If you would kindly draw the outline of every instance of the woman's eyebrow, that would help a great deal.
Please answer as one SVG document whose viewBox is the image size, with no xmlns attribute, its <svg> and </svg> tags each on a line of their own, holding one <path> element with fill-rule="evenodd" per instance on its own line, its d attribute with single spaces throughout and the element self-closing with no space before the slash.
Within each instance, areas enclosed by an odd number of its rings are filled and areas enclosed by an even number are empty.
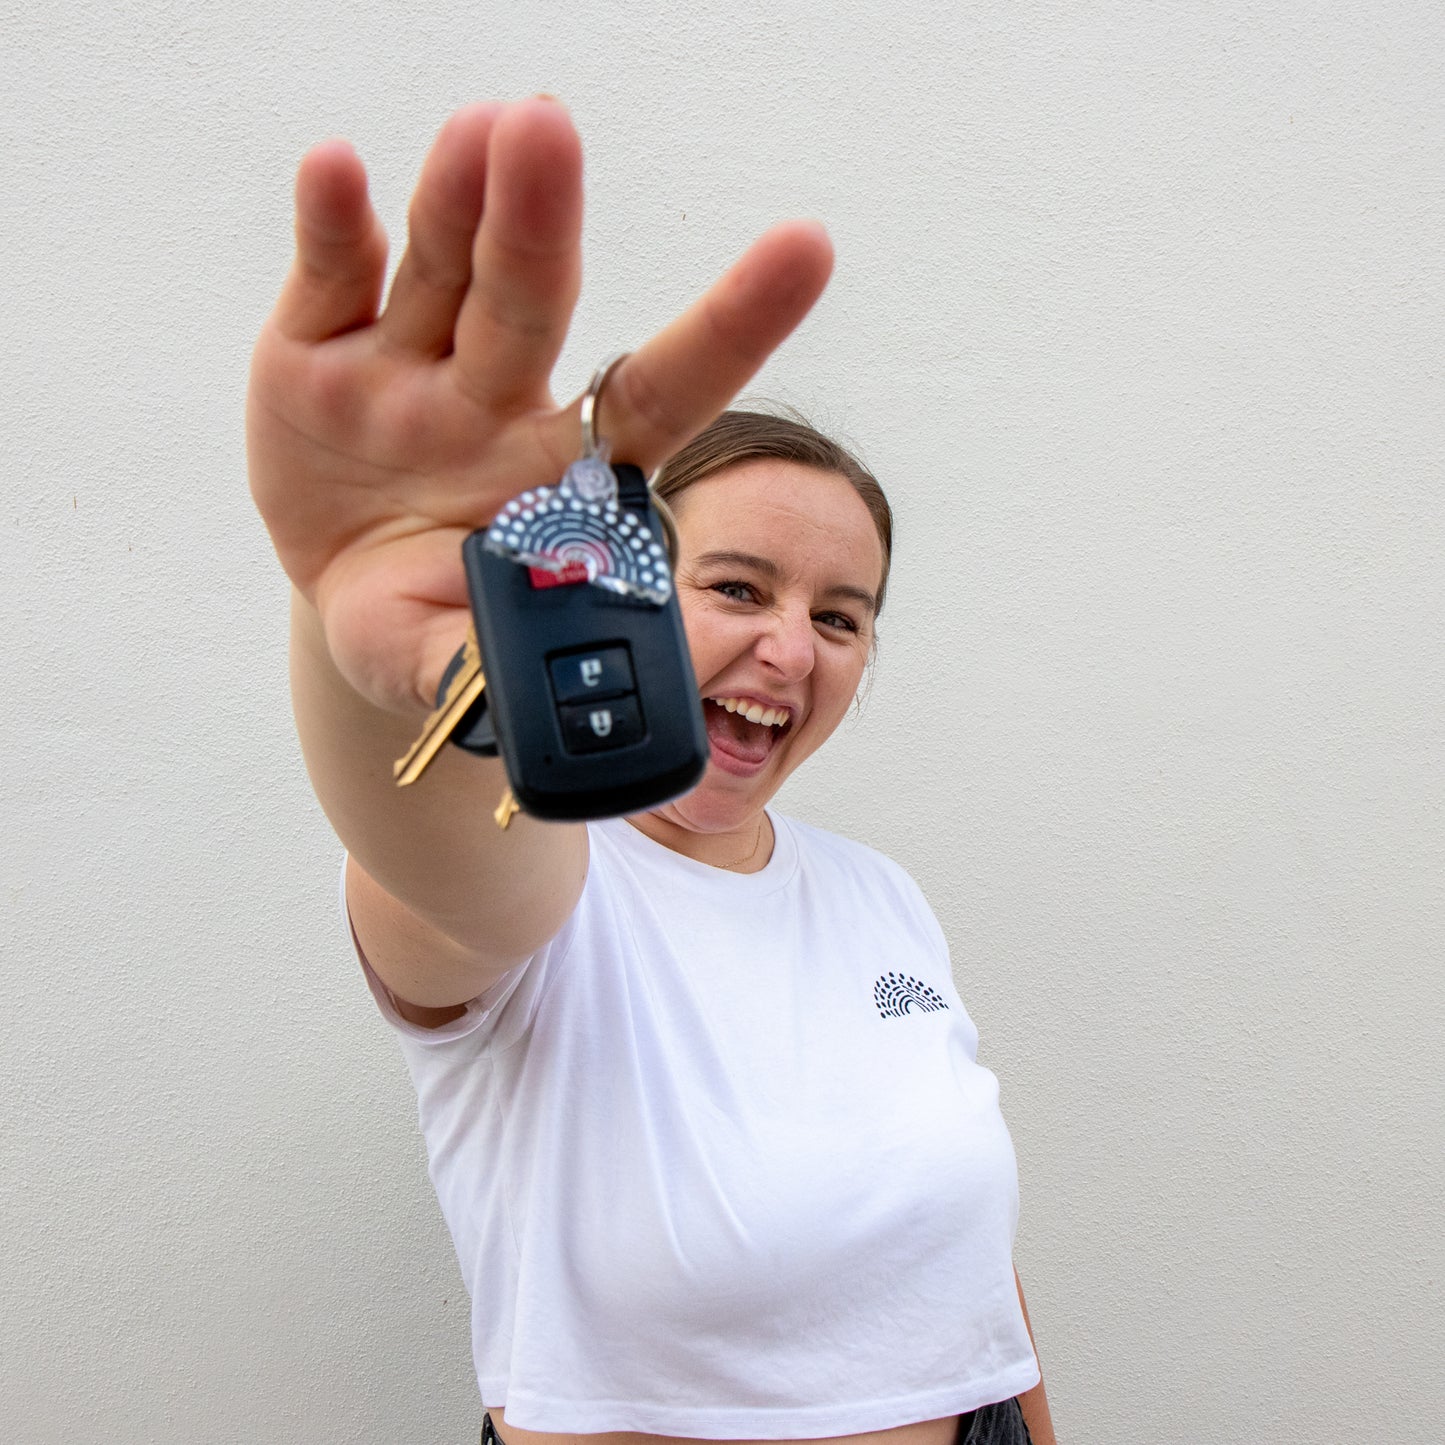
<svg viewBox="0 0 1445 1445">
<path fill-rule="evenodd" d="M 742 567 L 753 571 L 772 581 L 779 581 L 781 574 L 780 568 L 772 559 L 739 551 L 719 550 L 701 554 L 696 560 L 698 565 L 718 565 Z"/>
<path fill-rule="evenodd" d="M 781 570 L 773 559 L 740 551 L 720 550 L 700 554 L 695 561 L 697 566 L 730 566 L 748 569 L 774 583 L 781 579 Z M 876 595 L 863 588 L 840 582 L 825 589 L 824 597 L 853 600 L 866 608 L 870 614 L 876 614 L 878 607 Z"/>
</svg>

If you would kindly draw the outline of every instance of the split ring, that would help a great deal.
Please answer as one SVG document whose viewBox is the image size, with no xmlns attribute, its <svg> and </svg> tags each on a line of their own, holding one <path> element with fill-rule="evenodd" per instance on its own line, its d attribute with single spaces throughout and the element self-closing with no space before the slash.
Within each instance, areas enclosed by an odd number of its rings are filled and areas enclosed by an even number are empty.
<svg viewBox="0 0 1445 1445">
<path fill-rule="evenodd" d="M 602 454 L 602 446 L 597 435 L 596 422 L 598 404 L 602 390 L 611 371 L 631 353 L 623 352 L 611 356 L 595 370 L 581 401 L 582 457 L 591 458 Z"/>
</svg>

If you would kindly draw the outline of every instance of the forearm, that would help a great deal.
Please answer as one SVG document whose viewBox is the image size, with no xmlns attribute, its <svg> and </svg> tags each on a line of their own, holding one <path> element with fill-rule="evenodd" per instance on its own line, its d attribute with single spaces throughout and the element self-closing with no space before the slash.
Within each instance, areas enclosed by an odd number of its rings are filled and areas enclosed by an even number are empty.
<svg viewBox="0 0 1445 1445">
<path fill-rule="evenodd" d="M 1057 1445 L 1040 1364 L 1041 1377 L 1038 1384 L 1018 1397 L 1025 1422 L 1034 1445 Z M 1015 1271 L 1016 1286 L 1020 1304 L 1037 1360 L 1038 1353 L 1020 1279 Z"/>
<path fill-rule="evenodd" d="M 406 789 L 395 786 L 391 763 L 411 745 L 421 720 L 382 711 L 360 696 L 339 673 L 328 651 L 319 613 L 299 595 L 293 595 L 291 677 L 296 722 L 308 771 L 319 801 L 354 862 L 394 907 L 374 907 L 362 896 L 359 909 L 386 938 L 368 938 L 361 918 L 356 919 L 364 947 L 388 944 L 401 955 L 423 952 L 428 929 L 446 939 L 450 969 L 475 967 L 475 983 L 530 954 L 557 930 L 575 901 L 586 866 L 585 829 L 545 823 L 518 814 L 504 833 L 492 815 L 507 782 L 500 763 L 445 746 L 421 780 Z M 417 1003 L 457 1002 L 457 997 L 433 997 L 426 979 L 386 979 Z M 457 981 L 440 981 L 440 995 L 457 993 Z"/>
</svg>

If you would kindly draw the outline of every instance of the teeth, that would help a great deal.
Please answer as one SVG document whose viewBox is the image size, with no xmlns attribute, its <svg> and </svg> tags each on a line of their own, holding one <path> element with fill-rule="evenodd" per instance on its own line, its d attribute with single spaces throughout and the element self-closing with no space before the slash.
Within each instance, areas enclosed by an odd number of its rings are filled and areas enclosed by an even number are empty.
<svg viewBox="0 0 1445 1445">
<path fill-rule="evenodd" d="M 738 713 L 751 722 L 765 726 L 781 726 L 788 721 L 790 714 L 787 708 L 770 708 L 744 698 L 730 697 L 717 697 L 708 699 L 731 713 Z"/>
</svg>

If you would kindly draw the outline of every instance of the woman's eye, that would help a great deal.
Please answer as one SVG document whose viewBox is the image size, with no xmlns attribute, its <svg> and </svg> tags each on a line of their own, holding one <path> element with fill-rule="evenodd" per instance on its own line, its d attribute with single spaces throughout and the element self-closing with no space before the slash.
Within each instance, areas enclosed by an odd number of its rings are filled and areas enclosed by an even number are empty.
<svg viewBox="0 0 1445 1445">
<path fill-rule="evenodd" d="M 859 629 L 853 619 L 844 614 L 833 612 L 827 612 L 816 616 L 816 620 L 830 629 L 856 633 Z"/>
<path fill-rule="evenodd" d="M 747 601 L 752 599 L 753 593 L 751 587 L 744 582 L 732 580 L 726 580 L 712 584 L 711 590 L 732 600 L 741 601 Z"/>
</svg>

